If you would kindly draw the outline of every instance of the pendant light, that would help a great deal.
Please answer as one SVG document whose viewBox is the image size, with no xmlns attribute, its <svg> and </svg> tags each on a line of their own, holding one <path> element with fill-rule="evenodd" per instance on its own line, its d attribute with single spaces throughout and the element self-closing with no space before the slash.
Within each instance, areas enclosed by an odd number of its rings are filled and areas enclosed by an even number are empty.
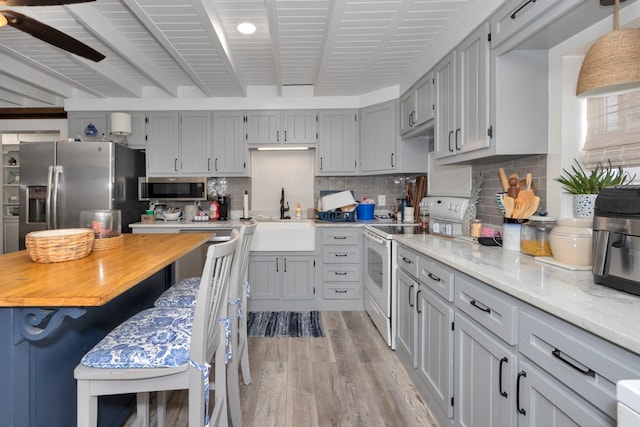
<svg viewBox="0 0 640 427">
<path fill-rule="evenodd" d="M 640 29 L 620 29 L 619 18 L 619 6 L 620 0 L 615 0 L 614 15 L 614 30 L 597 40 L 590 48 L 582 63 L 577 86 L 576 95 L 585 97 L 605 95 L 640 88 Z M 611 0 L 601 0 L 601 5 L 612 5 Z"/>
</svg>

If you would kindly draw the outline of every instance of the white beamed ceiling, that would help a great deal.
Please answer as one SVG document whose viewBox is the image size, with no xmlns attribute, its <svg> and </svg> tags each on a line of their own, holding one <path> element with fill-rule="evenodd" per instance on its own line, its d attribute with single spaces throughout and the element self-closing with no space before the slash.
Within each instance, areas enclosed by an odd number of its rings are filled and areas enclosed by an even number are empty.
<svg viewBox="0 0 640 427">
<path fill-rule="evenodd" d="M 446 36 L 454 25 L 466 34 L 473 29 L 464 26 L 478 25 L 503 0 L 153 0 L 98 0 L 90 3 L 61 6 L 4 8 L 28 15 L 78 39 L 106 55 L 106 60 L 96 63 L 72 55 L 8 26 L 0 29 L 0 107 L 36 107 L 63 106 L 65 100 L 106 99 L 158 99 L 247 97 L 248 86 L 273 86 L 279 95 L 286 86 L 309 86 L 314 96 L 358 96 L 400 84 L 402 80 L 414 78 L 416 65 L 439 59 L 428 54 L 441 52 L 443 44 L 451 43 L 450 50 L 458 40 Z M 254 22 L 257 32 L 249 36 L 238 33 L 235 26 L 242 21 Z M 484 11 L 485 17 L 478 17 L 478 9 Z M 485 10 L 478 3 L 487 4 Z"/>
</svg>

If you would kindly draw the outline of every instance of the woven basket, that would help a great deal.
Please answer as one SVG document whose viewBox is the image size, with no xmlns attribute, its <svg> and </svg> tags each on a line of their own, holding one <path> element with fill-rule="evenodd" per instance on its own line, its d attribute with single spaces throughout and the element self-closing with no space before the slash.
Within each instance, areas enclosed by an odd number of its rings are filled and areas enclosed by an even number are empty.
<svg viewBox="0 0 640 427">
<path fill-rule="evenodd" d="M 118 236 L 110 238 L 105 238 L 95 239 L 93 243 L 93 251 L 98 251 L 114 249 L 123 245 L 123 241 L 124 239 L 122 234 Z"/>
<path fill-rule="evenodd" d="M 77 229 L 63 229 L 39 231 L 28 233 L 25 238 L 25 242 L 27 250 L 32 260 L 39 263 L 50 263 L 61 262 L 79 259 L 87 256 L 91 251 L 95 237 L 93 229 L 75 228 Z"/>
</svg>

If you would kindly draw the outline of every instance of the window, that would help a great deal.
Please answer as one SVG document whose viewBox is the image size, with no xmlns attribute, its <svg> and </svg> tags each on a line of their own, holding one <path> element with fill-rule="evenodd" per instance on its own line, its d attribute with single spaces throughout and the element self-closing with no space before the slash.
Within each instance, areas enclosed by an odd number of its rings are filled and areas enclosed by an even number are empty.
<svg viewBox="0 0 640 427">
<path fill-rule="evenodd" d="M 610 160 L 614 166 L 632 167 L 640 165 L 640 91 L 635 91 L 627 94 L 589 98 L 587 102 L 587 134 L 586 138 L 584 164 L 588 167 L 593 167 L 599 162 L 605 164 Z"/>
</svg>

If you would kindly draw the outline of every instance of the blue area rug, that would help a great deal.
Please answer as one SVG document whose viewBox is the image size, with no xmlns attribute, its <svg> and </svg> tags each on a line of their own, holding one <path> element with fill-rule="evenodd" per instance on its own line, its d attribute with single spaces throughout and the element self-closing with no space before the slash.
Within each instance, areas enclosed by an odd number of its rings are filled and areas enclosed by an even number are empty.
<svg viewBox="0 0 640 427">
<path fill-rule="evenodd" d="M 324 336 L 320 322 L 320 315 L 318 311 L 309 311 L 305 312 L 249 312 L 247 320 L 248 335 L 251 337 L 322 337 Z"/>
</svg>

